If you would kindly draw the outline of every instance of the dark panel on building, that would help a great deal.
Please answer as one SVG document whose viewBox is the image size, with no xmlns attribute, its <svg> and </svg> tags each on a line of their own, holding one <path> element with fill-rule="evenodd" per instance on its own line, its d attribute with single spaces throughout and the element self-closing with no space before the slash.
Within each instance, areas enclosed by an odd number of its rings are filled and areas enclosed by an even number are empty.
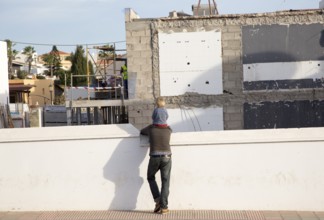
<svg viewBox="0 0 324 220">
<path fill-rule="evenodd" d="M 321 47 L 324 47 L 324 30 L 322 30 L 321 33 L 320 39 L 320 43 Z"/>
<path fill-rule="evenodd" d="M 324 60 L 323 37 L 324 24 L 293 24 L 289 25 L 261 25 L 245 26 L 242 28 L 243 64 L 258 63 L 281 62 L 307 61 L 310 60 Z"/>
<path fill-rule="evenodd" d="M 324 79 L 316 79 L 315 81 L 312 79 L 303 79 L 299 80 L 278 80 L 260 81 L 256 81 L 246 82 L 248 81 L 243 82 L 244 91 L 245 90 L 268 90 L 289 89 L 295 89 L 316 88 L 324 88 Z"/>
<path fill-rule="evenodd" d="M 310 101 L 304 100 L 306 101 L 293 101 L 289 102 L 285 101 L 273 102 L 249 103 L 244 103 L 244 129 L 255 129 L 278 128 L 289 128 L 312 127 L 324 127 L 324 100 L 316 100 Z"/>
</svg>

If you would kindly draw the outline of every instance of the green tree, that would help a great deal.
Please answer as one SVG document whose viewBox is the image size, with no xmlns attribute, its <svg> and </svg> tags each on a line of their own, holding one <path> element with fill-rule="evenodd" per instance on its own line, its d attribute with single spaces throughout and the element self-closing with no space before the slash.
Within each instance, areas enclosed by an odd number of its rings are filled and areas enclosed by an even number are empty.
<svg viewBox="0 0 324 220">
<path fill-rule="evenodd" d="M 42 75 L 37 75 L 36 78 L 39 79 L 46 79 L 46 77 Z"/>
<path fill-rule="evenodd" d="M 71 84 L 71 71 L 64 71 L 62 68 L 59 72 L 58 70 L 58 75 L 56 76 L 58 76 L 60 80 L 60 84 L 63 85 L 65 85 L 70 86 Z"/>
<path fill-rule="evenodd" d="M 26 56 L 26 61 L 28 64 L 28 74 L 32 73 L 31 72 L 31 68 L 33 60 L 33 54 L 37 51 L 35 51 L 34 47 L 30 46 L 28 46 L 24 48 L 22 54 L 26 55 L 27 57 Z"/>
<path fill-rule="evenodd" d="M 26 71 L 22 70 L 18 70 L 17 75 L 18 78 L 21 79 L 26 79 L 26 77 L 28 73 Z"/>
<path fill-rule="evenodd" d="M 13 63 L 12 63 L 18 53 L 18 51 L 17 50 L 13 50 L 13 47 L 16 45 L 14 44 L 8 39 L 4 41 L 8 42 L 7 43 L 7 48 L 8 64 L 8 75 L 9 73 L 8 78 L 10 79 L 14 78 L 14 76 Z"/>
<path fill-rule="evenodd" d="M 72 61 L 71 71 L 72 75 L 83 75 L 86 77 L 73 77 L 73 84 L 74 86 L 85 85 L 85 84 L 87 81 L 87 76 L 86 78 L 87 72 L 87 62 L 86 58 L 84 54 L 85 52 L 82 46 L 77 46 L 75 51 L 76 52 L 71 54 L 71 63 Z"/>
<path fill-rule="evenodd" d="M 42 57 L 43 61 L 45 62 L 45 66 L 49 69 L 50 76 L 53 77 L 53 75 L 58 76 L 60 70 L 62 66 L 60 57 L 59 52 L 59 51 L 55 45 L 54 45 L 50 53 L 44 54 Z"/>
</svg>

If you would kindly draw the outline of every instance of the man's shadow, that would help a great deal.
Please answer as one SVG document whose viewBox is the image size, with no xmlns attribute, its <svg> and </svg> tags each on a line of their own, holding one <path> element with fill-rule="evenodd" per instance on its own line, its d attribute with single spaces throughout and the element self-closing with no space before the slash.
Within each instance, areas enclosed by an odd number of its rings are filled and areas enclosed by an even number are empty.
<svg viewBox="0 0 324 220">
<path fill-rule="evenodd" d="M 103 177 L 115 184 L 115 194 L 113 199 L 108 209 L 111 210 L 132 210 L 136 209 L 138 195 L 141 188 L 144 182 L 144 178 L 140 176 L 140 167 L 147 153 L 148 149 L 147 147 L 141 147 L 139 139 L 138 137 L 138 142 L 131 138 L 126 138 L 120 142 L 106 164 L 103 169 Z"/>
</svg>

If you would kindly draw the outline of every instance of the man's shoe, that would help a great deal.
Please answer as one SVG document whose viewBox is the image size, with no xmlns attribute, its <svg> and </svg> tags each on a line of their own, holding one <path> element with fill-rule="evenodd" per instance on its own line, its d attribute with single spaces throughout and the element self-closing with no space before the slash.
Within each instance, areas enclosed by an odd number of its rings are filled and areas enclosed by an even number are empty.
<svg viewBox="0 0 324 220">
<path fill-rule="evenodd" d="M 154 211 L 154 213 L 160 212 L 161 208 L 159 203 L 156 203 Z"/>
<path fill-rule="evenodd" d="M 161 213 L 162 215 L 165 214 L 169 213 L 169 209 L 165 208 L 167 209 L 161 209 Z"/>
</svg>

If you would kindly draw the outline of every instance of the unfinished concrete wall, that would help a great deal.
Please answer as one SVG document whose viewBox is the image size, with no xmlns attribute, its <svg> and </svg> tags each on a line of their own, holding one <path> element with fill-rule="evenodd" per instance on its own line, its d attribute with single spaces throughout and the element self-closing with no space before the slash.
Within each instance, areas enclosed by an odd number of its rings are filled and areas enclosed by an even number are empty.
<svg viewBox="0 0 324 220">
<path fill-rule="evenodd" d="M 126 31 L 127 53 L 127 63 L 128 67 L 129 77 L 135 81 L 135 88 L 129 89 L 131 90 L 129 96 L 131 98 L 138 98 L 146 100 L 152 100 L 153 96 L 152 69 L 153 60 L 152 60 L 151 31 L 151 21 L 141 20 L 141 22 L 132 23 L 126 22 Z"/>
<path fill-rule="evenodd" d="M 179 106 L 184 106 L 190 108 L 209 108 L 213 105 L 223 109 L 223 129 L 227 130 L 248 128 L 244 119 L 246 109 L 243 108 L 247 104 L 257 104 L 261 102 L 267 102 L 315 100 L 319 101 L 324 100 L 324 92 L 322 87 L 314 88 L 298 88 L 262 90 L 243 90 L 244 72 L 243 68 L 244 50 L 243 30 L 248 27 L 261 26 L 271 26 L 279 25 L 283 26 L 298 25 L 304 26 L 311 25 L 322 27 L 324 23 L 323 10 L 307 10 L 303 11 L 290 11 L 261 14 L 231 15 L 204 17 L 145 19 L 136 19 L 126 23 L 127 39 L 127 49 L 130 72 L 134 72 L 137 80 L 135 98 L 143 100 L 150 100 L 153 104 L 153 98 L 164 94 L 161 89 L 168 89 L 167 85 L 161 86 L 163 78 L 162 74 L 164 70 L 161 66 L 161 49 L 161 35 L 166 34 L 173 35 L 177 33 L 184 35 L 183 41 L 192 33 L 205 33 L 217 30 L 221 33 L 222 68 L 222 93 L 217 93 L 217 87 L 214 94 L 210 94 L 199 91 L 188 91 L 182 94 L 170 92 L 176 85 L 170 81 L 169 86 L 170 90 L 167 94 L 168 108 L 173 109 L 179 109 Z M 197 50 L 200 57 L 204 57 L 208 60 L 208 53 L 199 53 L 201 48 L 191 48 L 187 51 Z M 323 46 L 319 43 L 315 49 L 320 53 L 323 52 Z M 196 79 L 192 79 L 193 83 L 197 83 L 198 78 L 203 76 L 204 71 L 201 71 Z M 141 128 L 142 124 L 135 123 L 136 128 Z M 143 69 L 142 64 L 146 64 L 147 69 Z M 323 31 L 315 34 L 323 35 Z M 174 55 L 171 50 L 169 53 L 170 56 Z M 321 40 L 323 36 L 316 36 Z M 275 30 L 271 34 L 276 35 Z M 262 73 L 264 70 L 256 70 Z M 277 42 L 274 38 L 272 43 Z M 304 53 L 304 51 L 299 51 L 299 53 Z M 162 53 L 164 57 L 168 55 Z M 217 58 L 215 58 L 215 63 L 217 63 Z M 319 76 L 323 76 L 320 72 Z"/>
</svg>

